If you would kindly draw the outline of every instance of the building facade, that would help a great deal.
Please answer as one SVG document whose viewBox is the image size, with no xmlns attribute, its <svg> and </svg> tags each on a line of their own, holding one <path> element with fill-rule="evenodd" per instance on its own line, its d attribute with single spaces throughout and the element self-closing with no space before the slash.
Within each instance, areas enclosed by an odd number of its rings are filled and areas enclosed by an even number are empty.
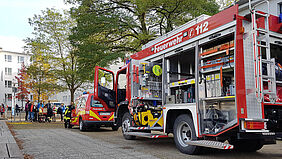
<svg viewBox="0 0 282 159">
<path fill-rule="evenodd" d="M 14 94 L 13 95 L 12 87 L 17 87 L 17 81 L 15 77 L 16 75 L 17 77 L 23 63 L 27 67 L 30 63 L 30 54 L 22 53 L 19 52 L 5 51 L 0 48 L 0 98 L 0 104 L 5 103 L 3 104 L 8 105 L 8 108 L 11 108 L 12 104 L 12 98 Z M 15 103 L 17 104 L 21 107 L 23 103 L 22 102 L 21 100 L 17 99 L 15 99 Z"/>
</svg>

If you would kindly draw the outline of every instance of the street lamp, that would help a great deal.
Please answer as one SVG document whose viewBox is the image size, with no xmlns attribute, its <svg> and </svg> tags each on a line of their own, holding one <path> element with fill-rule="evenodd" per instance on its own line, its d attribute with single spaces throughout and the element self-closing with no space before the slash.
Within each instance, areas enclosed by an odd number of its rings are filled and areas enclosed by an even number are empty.
<svg viewBox="0 0 282 159">
<path fill-rule="evenodd" d="M 15 120 L 15 113 L 16 115 L 15 111 L 16 109 L 15 106 L 16 108 L 15 103 L 15 95 L 17 91 L 17 86 L 16 88 L 17 81 L 18 80 L 14 79 L 12 81 L 12 116 L 14 116 L 14 122 Z"/>
</svg>

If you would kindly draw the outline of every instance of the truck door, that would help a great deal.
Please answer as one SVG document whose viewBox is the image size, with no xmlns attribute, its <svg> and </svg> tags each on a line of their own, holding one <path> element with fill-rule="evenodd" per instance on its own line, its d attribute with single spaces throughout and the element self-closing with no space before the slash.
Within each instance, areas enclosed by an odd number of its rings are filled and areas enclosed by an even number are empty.
<svg viewBox="0 0 282 159">
<path fill-rule="evenodd" d="M 115 84 L 114 77 L 114 73 L 111 71 L 97 66 L 95 67 L 94 86 L 94 98 L 98 100 L 99 99 L 105 102 L 108 108 L 115 108 L 116 104 L 116 93 L 114 88 Z"/>
</svg>

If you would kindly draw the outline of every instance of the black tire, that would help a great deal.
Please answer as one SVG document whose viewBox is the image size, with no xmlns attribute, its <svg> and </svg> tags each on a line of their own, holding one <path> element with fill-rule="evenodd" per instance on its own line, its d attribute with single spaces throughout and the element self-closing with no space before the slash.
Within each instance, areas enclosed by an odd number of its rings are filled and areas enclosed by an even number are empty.
<svg viewBox="0 0 282 159">
<path fill-rule="evenodd" d="M 115 125 L 117 126 L 112 126 L 112 130 L 115 131 L 117 131 L 119 128 L 119 126 Z"/>
<path fill-rule="evenodd" d="M 87 127 L 86 126 L 83 120 L 80 118 L 79 121 L 79 127 L 80 131 L 85 131 Z"/>
<path fill-rule="evenodd" d="M 186 114 L 181 114 L 183 115 L 178 116 L 175 121 L 174 123 L 173 130 L 174 137 L 174 141 L 178 150 L 183 153 L 191 155 L 199 153 L 200 147 L 186 144 L 185 141 L 193 140 L 197 140 L 197 139 L 194 126 L 193 121 L 190 116 Z"/>
<path fill-rule="evenodd" d="M 123 137 L 127 140 L 132 140 L 136 139 L 136 136 L 129 135 L 125 135 L 125 132 L 129 132 L 128 127 L 131 126 L 131 118 L 129 113 L 127 112 L 123 115 L 122 122 L 122 129 Z"/>
<path fill-rule="evenodd" d="M 262 142 L 259 140 L 252 140 L 240 139 L 242 140 L 235 139 L 231 139 L 233 140 L 229 140 L 229 143 L 234 146 L 234 150 L 242 152 L 254 152 L 262 148 L 263 146 Z"/>
</svg>

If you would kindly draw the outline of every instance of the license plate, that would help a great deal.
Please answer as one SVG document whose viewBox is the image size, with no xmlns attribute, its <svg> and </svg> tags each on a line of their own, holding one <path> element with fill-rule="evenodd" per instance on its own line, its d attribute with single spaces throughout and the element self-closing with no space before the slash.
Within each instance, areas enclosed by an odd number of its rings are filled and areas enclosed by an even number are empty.
<svg viewBox="0 0 282 159">
<path fill-rule="evenodd" d="M 109 112 L 99 112 L 99 115 L 111 115 L 111 113 Z"/>
</svg>

